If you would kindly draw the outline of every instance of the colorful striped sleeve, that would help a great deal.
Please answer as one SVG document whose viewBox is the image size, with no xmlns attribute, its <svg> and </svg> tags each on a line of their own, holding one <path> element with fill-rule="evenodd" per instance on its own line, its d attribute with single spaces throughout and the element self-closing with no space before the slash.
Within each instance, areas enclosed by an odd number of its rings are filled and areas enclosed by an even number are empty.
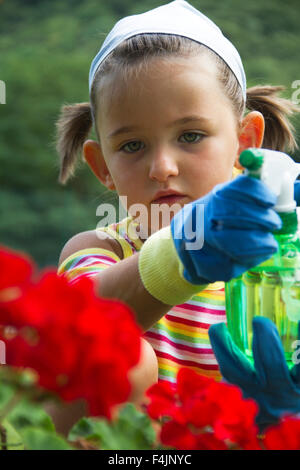
<svg viewBox="0 0 300 470">
<path fill-rule="evenodd" d="M 120 261 L 120 259 L 114 252 L 100 248 L 90 248 L 76 251 L 62 262 L 57 271 L 58 275 L 65 275 L 72 282 L 73 282 L 80 277 L 93 277 L 106 268 Z"/>
<path fill-rule="evenodd" d="M 221 322 L 226 322 L 224 283 L 218 282 L 213 284 L 208 285 L 206 289 L 193 296 L 190 300 L 183 304 L 175 306 L 153 326 L 145 332 L 144 337 L 152 345 L 157 357 L 158 363 L 159 381 L 165 380 L 171 383 L 175 383 L 177 374 L 180 367 L 186 367 L 191 368 L 201 374 L 220 380 L 221 376 L 218 364 L 211 346 L 208 334 L 209 327 L 213 324 Z"/>
</svg>

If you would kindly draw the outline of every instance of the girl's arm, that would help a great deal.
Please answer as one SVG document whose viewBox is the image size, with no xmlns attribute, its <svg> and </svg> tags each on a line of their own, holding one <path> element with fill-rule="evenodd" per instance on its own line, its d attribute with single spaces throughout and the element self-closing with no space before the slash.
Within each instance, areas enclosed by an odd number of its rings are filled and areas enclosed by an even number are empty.
<svg viewBox="0 0 300 470">
<path fill-rule="evenodd" d="M 148 329 L 153 325 L 165 314 L 172 308 L 172 306 L 164 304 L 152 296 L 145 288 L 141 280 L 138 268 L 139 252 L 132 256 L 121 261 L 110 267 L 99 274 L 99 292 L 101 296 L 106 297 L 116 298 L 123 301 L 131 307 L 135 313 L 137 322 L 144 331 Z"/>
<path fill-rule="evenodd" d="M 104 238 L 99 239 L 94 230 L 80 233 L 71 238 L 64 247 L 61 253 L 59 261 L 59 266 L 67 258 L 74 253 L 80 250 L 91 248 L 102 248 L 111 252 L 118 256 L 120 261 L 106 268 L 98 274 L 94 278 L 98 284 L 98 293 L 103 297 L 114 298 L 124 302 L 131 307 L 135 314 L 137 322 L 144 332 L 153 325 L 166 313 L 173 307 L 173 306 L 164 304 L 152 296 L 145 288 L 141 280 L 138 267 L 139 252 L 125 259 L 122 259 L 122 250 L 118 242 L 104 234 Z"/>
</svg>

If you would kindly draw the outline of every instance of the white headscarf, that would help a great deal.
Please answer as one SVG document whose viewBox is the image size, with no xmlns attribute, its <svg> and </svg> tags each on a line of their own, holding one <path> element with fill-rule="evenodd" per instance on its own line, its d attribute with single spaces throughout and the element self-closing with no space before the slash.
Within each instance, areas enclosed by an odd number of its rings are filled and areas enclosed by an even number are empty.
<svg viewBox="0 0 300 470">
<path fill-rule="evenodd" d="M 102 46 L 92 62 L 89 74 L 89 90 L 91 90 L 94 77 L 99 66 L 112 50 L 125 40 L 138 34 L 155 33 L 161 33 L 179 35 L 193 40 L 208 47 L 219 55 L 230 68 L 236 77 L 241 87 L 243 93 L 244 101 L 246 101 L 246 78 L 242 62 L 239 53 L 233 45 L 222 33 L 219 27 L 203 14 L 184 0 L 175 0 L 167 4 L 151 10 L 145 13 L 126 17 L 117 22 L 106 38 Z"/>
</svg>

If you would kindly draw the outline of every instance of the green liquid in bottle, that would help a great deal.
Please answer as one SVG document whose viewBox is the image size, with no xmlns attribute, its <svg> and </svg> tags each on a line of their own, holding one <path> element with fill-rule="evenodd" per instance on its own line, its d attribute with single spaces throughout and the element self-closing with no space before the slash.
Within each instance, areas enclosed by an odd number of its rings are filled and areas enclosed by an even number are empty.
<svg viewBox="0 0 300 470">
<path fill-rule="evenodd" d="M 283 222 L 283 226 L 281 230 L 274 234 L 279 246 L 278 252 L 273 257 L 239 277 L 228 282 L 225 287 L 226 299 L 226 311 L 228 327 L 234 341 L 250 360 L 252 360 L 252 321 L 255 316 L 262 316 L 270 319 L 277 327 L 282 343 L 288 367 L 293 367 L 293 355 L 297 349 L 298 331 L 298 322 L 300 318 L 300 243 L 297 233 L 297 216 L 294 212 L 281 214 Z"/>
<path fill-rule="evenodd" d="M 251 348 L 252 340 L 252 321 L 254 317 L 260 315 L 261 307 L 260 291 L 261 277 L 261 273 L 253 271 L 249 271 L 243 274 L 242 279 L 245 286 L 244 294 L 246 298 L 246 311 L 247 343 L 247 347 L 245 351 L 248 356 L 252 357 L 252 352 Z"/>
</svg>

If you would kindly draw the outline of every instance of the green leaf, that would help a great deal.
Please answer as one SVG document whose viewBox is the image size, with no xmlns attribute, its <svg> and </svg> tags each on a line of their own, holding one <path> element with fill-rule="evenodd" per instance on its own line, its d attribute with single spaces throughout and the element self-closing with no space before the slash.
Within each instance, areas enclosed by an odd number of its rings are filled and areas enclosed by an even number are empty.
<svg viewBox="0 0 300 470">
<path fill-rule="evenodd" d="M 49 415 L 45 412 L 41 405 L 37 403 L 32 403 L 25 399 L 21 400 L 9 414 L 9 420 L 12 424 L 17 430 L 21 430 L 28 426 L 33 426 L 40 429 L 50 432 L 55 432 L 55 427 L 53 422 Z"/>
<path fill-rule="evenodd" d="M 55 432 L 55 427 L 51 418 L 44 409 L 42 401 L 32 401 L 34 388 L 32 387 L 33 381 L 33 373 L 29 370 L 16 373 L 13 369 L 7 368 L 6 370 L 0 369 L 0 418 L 3 413 L 8 420 L 17 431 L 27 426 L 34 426 L 48 431 Z M 22 390 L 20 390 L 19 386 L 22 381 Z"/>
<path fill-rule="evenodd" d="M 0 382 L 0 411 L 15 393 L 15 389 L 12 385 L 5 383 Z M 0 413 L 1 415 L 1 410 Z"/>
<path fill-rule="evenodd" d="M 4 420 L 2 424 L 2 426 L 6 432 L 6 437 L 5 442 L 1 441 L 0 447 L 1 451 L 4 447 L 8 450 L 24 450 L 24 445 L 22 439 L 20 435 L 10 423 L 6 420 Z"/>
<path fill-rule="evenodd" d="M 73 450 L 73 448 L 66 442 L 64 438 L 58 435 L 41 429 L 37 429 L 33 427 L 27 427 L 22 431 L 20 433 L 22 438 L 25 446 L 25 450 Z"/>
<path fill-rule="evenodd" d="M 69 434 L 68 439 L 72 442 L 81 439 L 92 441 L 103 450 L 144 450 L 153 448 L 155 437 L 155 432 L 147 415 L 137 410 L 133 404 L 129 403 L 121 410 L 117 420 L 110 422 L 104 419 L 86 418 L 82 418 L 79 422 L 74 425 Z"/>
<path fill-rule="evenodd" d="M 74 425 L 70 431 L 68 436 L 68 440 L 72 442 L 82 438 L 87 439 L 95 438 L 98 436 L 94 433 L 95 427 L 94 422 L 92 418 L 88 418 L 84 417 L 85 418 L 82 418 Z"/>
</svg>

